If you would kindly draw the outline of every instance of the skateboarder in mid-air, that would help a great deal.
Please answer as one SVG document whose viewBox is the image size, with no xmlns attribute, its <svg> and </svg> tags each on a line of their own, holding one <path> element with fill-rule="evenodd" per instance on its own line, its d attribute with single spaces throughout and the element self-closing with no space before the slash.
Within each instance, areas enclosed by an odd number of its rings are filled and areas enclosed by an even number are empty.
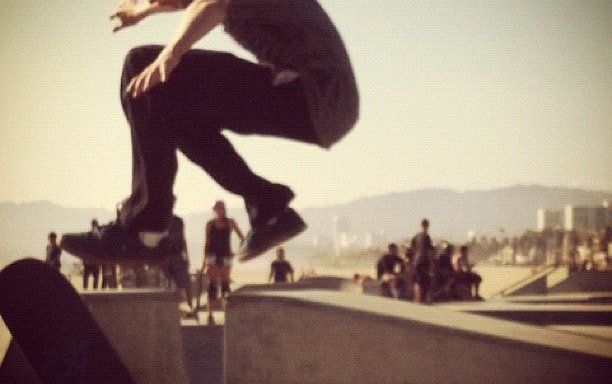
<svg viewBox="0 0 612 384">
<path fill-rule="evenodd" d="M 120 206 L 116 220 L 104 227 L 98 239 L 84 234 L 64 234 L 61 245 L 66 251 L 86 260 L 124 264 L 160 263 L 165 259 L 168 246 L 167 231 L 174 205 L 173 185 L 177 167 L 176 150 L 180 151 L 205 171 L 225 189 L 244 198 L 251 228 L 239 255 L 239 261 L 248 260 L 302 232 L 307 226 L 289 204 L 295 195 L 289 187 L 266 180 L 251 170 L 222 133 L 225 128 L 239 134 L 255 134 L 285 138 L 329 148 L 353 127 L 358 117 L 358 92 L 350 61 L 338 31 L 316 0 L 173 0 L 143 1 L 127 0 L 110 16 L 118 22 L 115 31 L 134 25 L 146 17 L 158 13 L 185 9 L 184 16 L 174 36 L 166 46 L 143 46 L 132 49 L 125 58 L 121 83 L 121 100 L 131 131 L 133 158 L 132 193 Z M 190 49 L 217 25 L 222 25 L 226 33 L 256 57 L 257 63 L 238 58 L 228 53 Z"/>
</svg>

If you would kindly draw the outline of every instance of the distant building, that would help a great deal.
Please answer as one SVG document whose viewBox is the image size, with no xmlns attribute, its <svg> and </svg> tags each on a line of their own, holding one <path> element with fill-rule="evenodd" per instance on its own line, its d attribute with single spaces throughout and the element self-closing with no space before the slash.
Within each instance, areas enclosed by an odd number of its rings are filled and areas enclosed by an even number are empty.
<svg viewBox="0 0 612 384">
<path fill-rule="evenodd" d="M 612 210 L 607 201 L 605 201 L 601 206 L 587 207 L 578 207 L 571 205 L 566 205 L 564 212 L 565 230 L 586 231 L 590 231 L 592 232 L 599 231 L 607 225 L 612 227 Z"/>
<path fill-rule="evenodd" d="M 336 256 L 340 255 L 342 251 L 349 247 L 352 237 L 350 233 L 351 229 L 351 224 L 350 220 L 344 217 L 337 215 L 333 215 L 333 231 L 332 235 L 334 246 Z"/>
<path fill-rule="evenodd" d="M 537 230 L 541 232 L 545 230 L 558 230 L 564 228 L 563 211 L 557 211 L 542 209 L 538 209 L 537 216 Z"/>
<path fill-rule="evenodd" d="M 576 231 L 587 231 L 594 232 L 599 231 L 607 225 L 612 227 L 612 209 L 607 201 L 604 201 L 602 205 L 598 206 L 575 206 L 570 204 L 566 205 L 564 210 L 556 210 L 538 209 L 537 214 L 537 227 L 538 231 L 553 230 L 559 230 L 563 229 L 567 231 L 575 230 Z"/>
</svg>

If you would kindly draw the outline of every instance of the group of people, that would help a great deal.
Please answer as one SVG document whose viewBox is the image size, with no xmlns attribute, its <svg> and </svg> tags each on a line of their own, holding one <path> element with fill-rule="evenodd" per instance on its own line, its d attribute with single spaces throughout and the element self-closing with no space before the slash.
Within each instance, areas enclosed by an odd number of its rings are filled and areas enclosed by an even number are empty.
<svg viewBox="0 0 612 384">
<path fill-rule="evenodd" d="M 207 281 L 207 298 L 208 324 L 214 324 L 213 310 L 215 301 L 220 298 L 224 309 L 230 290 L 231 276 L 231 271 L 234 255 L 231 245 L 231 236 L 233 232 L 237 236 L 241 246 L 245 239 L 244 235 L 235 220 L 227 216 L 225 204 L 222 200 L 218 200 L 213 207 L 214 217 L 205 224 L 204 258 L 199 278 L 202 285 L 204 273 Z M 191 311 L 199 309 L 193 307 L 193 294 L 189 272 L 189 257 L 183 220 L 174 214 L 169 226 L 169 236 L 174 247 L 170 252 L 167 264 L 163 265 L 161 269 L 167 280 L 184 292 L 187 303 Z M 269 283 L 294 282 L 294 272 L 290 263 L 285 260 L 285 250 L 279 246 L 276 250 L 276 260 L 272 262 Z M 50 233 L 46 261 L 59 271 L 61 250 L 57 243 L 57 237 L 56 233 Z M 95 289 L 97 287 L 100 265 L 83 262 L 83 288 L 87 290 L 89 277 L 93 277 Z M 103 236 L 106 229 L 99 226 L 98 221 L 94 218 L 89 235 L 93 237 Z M 103 266 L 104 272 L 110 268 L 116 273 L 116 266 Z M 104 276 L 102 289 L 105 287 Z"/>
<path fill-rule="evenodd" d="M 89 262 L 83 262 L 83 277 L 82 286 L 84 290 L 89 289 L 89 280 L 92 279 L 92 289 L 105 288 L 117 288 L 117 266 L 113 264 L 106 264 L 100 265 Z M 46 247 L 46 251 L 45 262 L 61 273 L 61 257 L 62 251 L 57 242 L 57 234 L 51 231 L 48 235 L 48 243 Z M 91 226 L 90 236 L 101 236 L 100 228 L 96 219 L 92 219 Z M 100 274 L 102 277 L 100 285 Z"/>
<path fill-rule="evenodd" d="M 113 264 L 105 263 L 101 265 L 89 262 L 83 262 L 83 289 L 89 289 L 89 278 L 91 277 L 93 281 L 92 282 L 93 289 L 97 289 L 101 274 L 102 276 L 100 288 L 117 288 L 118 284 L 117 271 L 117 265 Z M 90 235 L 97 238 L 101 236 L 102 232 L 97 219 L 93 219 L 91 222 L 91 226 Z"/>
<path fill-rule="evenodd" d="M 418 303 L 442 300 L 461 300 L 480 299 L 479 286 L 482 280 L 478 274 L 474 273 L 468 259 L 468 245 L 461 246 L 457 255 L 453 245 L 448 245 L 442 249 L 436 249 L 433 245 L 429 232 L 429 220 L 423 219 L 421 223 L 421 231 L 413 237 L 404 255 L 401 257 L 398 245 L 394 243 L 388 244 L 388 252 L 377 261 L 377 278 L 385 295 L 403 298 L 411 298 Z M 205 224 L 204 259 L 198 277 L 201 288 L 205 277 L 207 281 L 206 288 L 208 323 L 215 324 L 213 313 L 216 301 L 220 298 L 224 310 L 230 290 L 232 265 L 234 258 L 231 242 L 232 232 L 237 236 L 241 246 L 246 239 L 235 220 L 227 216 L 226 208 L 223 200 L 218 200 L 212 208 L 215 216 Z M 183 219 L 173 214 L 168 235 L 174 245 L 167 263 L 163 265 L 162 271 L 168 280 L 183 292 L 192 314 L 199 309 L 199 296 L 195 309 L 193 305 L 193 296 L 191 280 L 189 273 L 189 257 Z M 268 283 L 279 283 L 294 282 L 294 271 L 290 263 L 285 259 L 285 249 L 279 246 L 276 250 L 276 259 L 271 264 Z M 57 235 L 52 232 L 49 236 L 46 259 L 48 263 L 59 270 L 61 250 L 57 243 Z M 93 276 L 96 288 L 100 266 L 84 262 L 83 287 L 87 289 L 89 276 Z M 93 237 L 103 236 L 105 228 L 99 226 L 94 218 L 89 235 Z M 102 266 L 108 270 L 117 270 L 114 266 Z"/>
<path fill-rule="evenodd" d="M 413 301 L 419 303 L 442 300 L 480 300 L 479 288 L 482 278 L 472 271 L 472 267 L 468 259 L 469 248 L 464 245 L 460 247 L 459 254 L 455 255 L 454 245 L 447 245 L 444 249 L 438 250 L 434 247 L 429 232 L 429 222 L 426 218 L 421 221 L 421 231 L 413 237 L 404 257 L 400 256 L 399 247 L 394 243 L 389 244 L 387 253 L 380 258 L 377 263 L 377 278 L 385 295 L 403 298 L 408 298 L 412 297 Z"/>
</svg>

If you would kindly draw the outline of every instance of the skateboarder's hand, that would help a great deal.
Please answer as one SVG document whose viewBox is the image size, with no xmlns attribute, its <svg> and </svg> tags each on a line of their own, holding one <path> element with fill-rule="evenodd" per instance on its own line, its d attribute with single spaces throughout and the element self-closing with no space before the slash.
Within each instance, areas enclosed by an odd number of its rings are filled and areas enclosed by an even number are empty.
<svg viewBox="0 0 612 384">
<path fill-rule="evenodd" d="M 141 20 L 146 17 L 151 6 L 148 2 L 138 2 L 135 0 L 123 0 L 117 7 L 117 8 L 110 16 L 110 20 L 115 20 L 119 23 L 113 28 L 113 32 L 116 32 L 127 27 L 135 25 Z"/>
<path fill-rule="evenodd" d="M 178 64 L 179 59 L 164 49 L 155 60 L 138 75 L 132 78 L 125 91 L 130 94 L 134 99 L 145 93 L 158 84 L 167 80 L 171 73 Z"/>
</svg>

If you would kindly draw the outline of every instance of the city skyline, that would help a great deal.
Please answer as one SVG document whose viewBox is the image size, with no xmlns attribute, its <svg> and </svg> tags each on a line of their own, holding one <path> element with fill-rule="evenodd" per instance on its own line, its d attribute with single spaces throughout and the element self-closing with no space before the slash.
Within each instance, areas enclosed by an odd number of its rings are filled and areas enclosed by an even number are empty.
<svg viewBox="0 0 612 384">
<path fill-rule="evenodd" d="M 257 174 L 291 185 L 298 195 L 295 204 L 299 207 L 321 206 L 346 202 L 368 196 L 428 188 L 450 189 L 457 191 L 493 189 L 518 184 L 536 184 L 611 191 L 612 131 L 611 25 L 612 5 L 602 1 L 583 3 L 551 1 L 536 2 L 445 2 L 387 1 L 384 6 L 360 0 L 346 4 L 329 0 L 320 2 L 334 20 L 345 41 L 354 66 L 361 95 L 361 118 L 354 131 L 330 151 L 284 140 L 227 135 Z M 119 104 L 119 76 L 124 55 L 133 46 L 151 43 L 163 44 L 169 40 L 182 14 L 158 15 L 136 27 L 113 35 L 108 17 L 116 2 L 54 3 L 7 0 L 0 5 L 0 16 L 5 26 L 0 36 L 3 93 L 0 97 L 0 175 L 3 181 L 0 201 L 48 200 L 66 206 L 111 208 L 130 192 L 131 158 L 128 129 Z M 219 188 L 211 179 L 181 156 L 176 186 L 177 210 L 182 213 L 207 210 L 217 198 L 225 198 L 230 206 L 239 206 L 242 202 Z M 219 27 L 196 46 L 200 48 L 225 50 L 250 59 Z"/>
</svg>

